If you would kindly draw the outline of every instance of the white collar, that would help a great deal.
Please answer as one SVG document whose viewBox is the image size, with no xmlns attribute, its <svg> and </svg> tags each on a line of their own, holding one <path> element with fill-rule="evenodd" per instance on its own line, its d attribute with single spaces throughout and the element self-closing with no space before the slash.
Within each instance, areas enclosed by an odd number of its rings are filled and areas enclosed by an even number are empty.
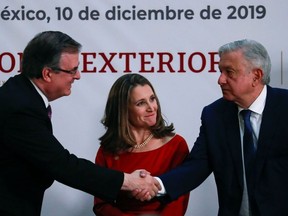
<svg viewBox="0 0 288 216">
<path fill-rule="evenodd" d="M 260 94 L 256 99 L 250 106 L 248 109 L 260 115 L 262 115 L 265 105 L 267 94 L 267 87 L 265 84 Z M 240 107 L 238 107 L 238 110 L 239 112 L 244 109 Z"/>
<path fill-rule="evenodd" d="M 49 103 L 48 99 L 43 93 L 31 79 L 30 80 L 31 82 L 39 94 L 42 98 L 44 102 L 46 108 L 47 106 L 48 108 Z"/>
</svg>

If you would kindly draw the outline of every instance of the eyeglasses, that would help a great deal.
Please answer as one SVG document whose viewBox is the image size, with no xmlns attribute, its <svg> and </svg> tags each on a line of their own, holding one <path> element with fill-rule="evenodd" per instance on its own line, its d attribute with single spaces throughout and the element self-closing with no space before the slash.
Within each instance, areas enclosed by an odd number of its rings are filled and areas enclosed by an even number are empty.
<svg viewBox="0 0 288 216">
<path fill-rule="evenodd" d="M 51 67 L 51 69 L 55 71 L 59 71 L 71 74 L 71 75 L 75 75 L 78 71 L 79 70 L 78 67 L 75 68 L 71 70 L 66 70 L 56 67 Z"/>
</svg>

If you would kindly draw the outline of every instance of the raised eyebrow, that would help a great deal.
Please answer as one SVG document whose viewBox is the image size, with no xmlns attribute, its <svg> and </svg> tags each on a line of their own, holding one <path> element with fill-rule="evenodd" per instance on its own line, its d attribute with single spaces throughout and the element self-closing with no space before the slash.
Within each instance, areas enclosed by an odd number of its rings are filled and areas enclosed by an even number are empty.
<svg viewBox="0 0 288 216">
<path fill-rule="evenodd" d="M 138 99 L 140 100 L 129 100 L 133 103 L 136 104 L 143 101 L 143 99 Z"/>
<path fill-rule="evenodd" d="M 141 99 L 141 100 L 134 101 L 136 102 L 134 103 L 136 106 L 140 104 L 145 103 L 145 101 Z"/>
</svg>

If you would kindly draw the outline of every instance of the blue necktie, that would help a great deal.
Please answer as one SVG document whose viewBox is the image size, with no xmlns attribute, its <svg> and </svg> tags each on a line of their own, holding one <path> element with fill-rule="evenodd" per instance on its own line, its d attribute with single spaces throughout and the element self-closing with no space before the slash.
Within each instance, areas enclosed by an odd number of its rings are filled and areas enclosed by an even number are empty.
<svg viewBox="0 0 288 216">
<path fill-rule="evenodd" d="M 250 121 L 251 111 L 249 110 L 242 110 L 241 113 L 242 116 L 244 121 L 244 130 L 243 143 L 244 161 L 245 167 L 246 181 L 248 193 L 248 195 L 250 202 L 250 206 L 251 204 L 252 199 L 253 201 L 253 195 L 252 191 L 253 183 L 253 172 L 255 160 L 255 157 L 256 149 L 254 145 L 253 136 L 253 131 L 252 126 Z"/>
</svg>

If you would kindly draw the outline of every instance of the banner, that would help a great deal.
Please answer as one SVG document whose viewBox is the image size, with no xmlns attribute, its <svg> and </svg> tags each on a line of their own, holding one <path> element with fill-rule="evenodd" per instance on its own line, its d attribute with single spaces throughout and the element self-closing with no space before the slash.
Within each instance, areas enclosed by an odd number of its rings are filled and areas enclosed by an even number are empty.
<svg viewBox="0 0 288 216">
<path fill-rule="evenodd" d="M 206 0 L 201 1 L 175 0 L 152 1 L 120 0 L 45 1 L 37 1 L 27 0 L 17 1 L 1 0 L 0 7 L 1 44 L 0 51 L 0 86 L 10 77 L 20 73 L 20 62 L 23 50 L 27 44 L 37 33 L 48 30 L 58 30 L 68 34 L 83 45 L 80 57 L 80 65 L 81 79 L 73 84 L 71 95 L 52 102 L 54 134 L 66 149 L 78 156 L 94 161 L 99 144 L 98 138 L 103 134 L 104 129 L 100 122 L 103 115 L 108 92 L 116 79 L 126 73 L 139 73 L 148 78 L 154 86 L 161 103 L 161 107 L 167 121 L 174 123 L 177 132 L 186 139 L 191 150 L 199 131 L 201 110 L 207 105 L 222 96 L 217 81 L 219 76 L 217 51 L 220 46 L 232 41 L 246 38 L 257 40 L 267 48 L 272 61 L 271 86 L 283 88 L 288 88 L 287 64 L 288 48 L 287 42 L 288 32 L 285 24 L 288 19 L 288 2 L 283 0 L 270 1 L 266 0 L 231 1 L 225 0 L 218 1 Z M 42 215 L 92 216 L 93 196 L 55 182 L 45 193 Z M 218 208 L 217 193 L 213 174 L 203 184 L 191 192 L 189 207 L 186 215 L 206 216 L 217 215 Z"/>
</svg>

